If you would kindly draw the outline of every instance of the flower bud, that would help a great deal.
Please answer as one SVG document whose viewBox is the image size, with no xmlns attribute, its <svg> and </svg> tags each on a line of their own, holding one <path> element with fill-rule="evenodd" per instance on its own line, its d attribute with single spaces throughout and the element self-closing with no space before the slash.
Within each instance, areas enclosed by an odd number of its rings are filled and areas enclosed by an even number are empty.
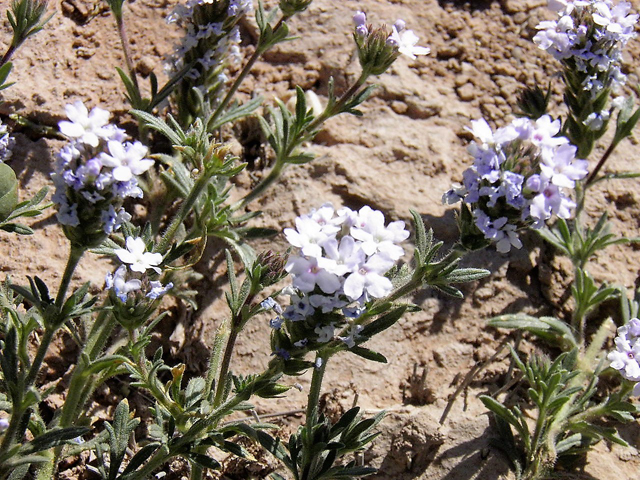
<svg viewBox="0 0 640 480">
<path fill-rule="evenodd" d="M 285 267 L 289 257 L 289 253 L 276 253 L 270 250 L 259 254 L 249 274 L 254 281 L 265 287 L 275 284 L 287 275 Z"/>
<path fill-rule="evenodd" d="M 282 12 L 283 16 L 287 17 L 291 17 L 298 13 L 302 12 L 307 9 L 310 4 L 311 4 L 312 0 L 280 0 L 279 7 Z"/>
<path fill-rule="evenodd" d="M 365 13 L 361 11 L 357 11 L 355 15 L 353 17 L 353 21 L 356 26 L 361 26 L 366 24 L 366 15 Z"/>
<path fill-rule="evenodd" d="M 386 41 L 390 38 L 390 33 L 385 26 L 373 29 L 367 35 L 357 29 L 354 37 L 357 47 L 360 63 L 363 70 L 373 75 L 380 75 L 386 71 L 400 55 L 396 45 L 390 44 Z"/>
</svg>

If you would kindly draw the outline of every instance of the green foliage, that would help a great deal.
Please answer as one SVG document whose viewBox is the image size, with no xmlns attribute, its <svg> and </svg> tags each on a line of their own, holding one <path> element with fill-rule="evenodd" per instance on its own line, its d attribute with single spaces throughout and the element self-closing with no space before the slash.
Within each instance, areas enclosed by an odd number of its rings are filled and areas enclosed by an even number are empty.
<svg viewBox="0 0 640 480">
<path fill-rule="evenodd" d="M 627 421 L 633 418 L 630 413 L 635 411 L 635 407 L 626 401 L 629 391 L 613 394 L 600 401 L 596 395 L 597 375 L 586 375 L 577 364 L 578 349 L 561 354 L 552 362 L 545 357 L 532 356 L 524 363 L 512 348 L 511 352 L 515 363 L 529 386 L 526 394 L 527 400 L 535 410 L 535 425 L 532 429 L 527 421 L 529 414 L 518 406 L 507 406 L 489 396 L 480 396 L 481 401 L 495 416 L 501 435 L 496 444 L 508 457 L 519 480 L 533 480 L 546 478 L 556 464 L 559 458 L 581 454 L 592 444 L 604 438 L 615 443 L 627 445 L 614 429 L 597 424 L 605 416 Z"/>
<path fill-rule="evenodd" d="M 383 411 L 374 417 L 363 419 L 357 406 L 348 411 L 334 424 L 322 415 L 316 423 L 300 427 L 297 432 L 291 435 L 287 443 L 262 431 L 256 431 L 256 437 L 262 446 L 282 462 L 296 480 L 346 479 L 355 479 L 375 473 L 375 469 L 356 465 L 355 461 L 345 462 L 344 457 L 351 453 L 361 451 L 379 435 L 373 431 L 385 415 Z"/>
<path fill-rule="evenodd" d="M 610 246 L 630 243 L 632 241 L 624 237 L 618 237 L 614 234 L 610 232 L 610 225 L 607 219 L 608 215 L 605 211 L 600 217 L 594 228 L 570 228 L 569 223 L 564 219 L 559 219 L 553 229 L 548 229 L 544 228 L 537 231 L 545 240 L 557 248 L 563 253 L 568 256 L 577 267 L 583 269 L 589 260 L 598 252 L 605 249 Z"/>
<path fill-rule="evenodd" d="M 48 0 L 12 0 L 11 8 L 7 12 L 7 17 L 13 30 L 13 36 L 11 46 L 15 51 L 25 40 L 41 31 L 46 23 L 52 18 L 53 14 L 45 18 L 46 11 L 48 6 Z"/>
<path fill-rule="evenodd" d="M 0 222 L 4 222 L 14 211 L 18 201 L 18 182 L 13 169 L 4 163 L 0 163 Z"/>
</svg>

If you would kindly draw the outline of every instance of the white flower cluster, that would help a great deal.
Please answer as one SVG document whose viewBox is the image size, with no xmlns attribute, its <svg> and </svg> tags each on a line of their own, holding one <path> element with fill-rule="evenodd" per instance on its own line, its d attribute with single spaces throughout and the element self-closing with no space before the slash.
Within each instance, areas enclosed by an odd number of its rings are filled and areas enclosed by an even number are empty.
<svg viewBox="0 0 640 480">
<path fill-rule="evenodd" d="M 194 63 L 193 68 L 187 73 L 186 78 L 195 82 L 199 80 L 208 80 L 214 70 L 220 70 L 225 64 L 227 57 L 237 63 L 240 59 L 240 34 L 237 24 L 241 17 L 253 11 L 253 0 L 190 0 L 183 4 L 177 5 L 172 14 L 167 17 L 167 23 L 177 23 L 186 29 L 186 34 L 181 43 L 169 60 L 168 68 L 173 71 L 178 71 L 190 63 Z M 219 83 L 224 84 L 227 79 L 223 71 L 216 71 L 215 77 Z"/>
<path fill-rule="evenodd" d="M 616 350 L 609 353 L 607 357 L 611 363 L 610 366 L 619 371 L 624 378 L 633 382 L 640 382 L 640 320 L 636 318 L 632 318 L 626 325 L 622 326 L 617 329 L 617 335 L 614 341 L 616 346 Z M 633 395 L 640 395 L 640 383 L 636 383 L 633 391 Z"/>
<path fill-rule="evenodd" d="M 536 28 L 540 31 L 532 38 L 538 46 L 569 66 L 587 74 L 583 86 L 595 98 L 603 89 L 623 83 L 625 78 L 620 69 L 621 53 L 628 40 L 635 36 L 635 25 L 638 20 L 638 15 L 629 13 L 632 5 L 628 2 L 615 3 L 611 0 L 549 0 L 549 8 L 558 13 L 558 20 L 543 21 Z"/>
<path fill-rule="evenodd" d="M 162 255 L 158 253 L 146 252 L 146 246 L 142 238 L 126 237 L 126 249 L 116 249 L 115 253 L 122 263 L 129 265 L 129 270 L 134 273 L 129 273 L 126 265 L 121 265 L 114 274 L 109 272 L 106 276 L 106 289 L 114 291 L 116 295 L 122 302 L 126 302 L 130 293 L 140 291 L 148 298 L 154 300 L 163 295 L 173 287 L 173 283 L 163 284 L 159 281 L 150 281 L 145 272 L 150 269 L 160 273 L 158 266 L 162 261 Z"/>
<path fill-rule="evenodd" d="M 575 188 L 575 182 L 587 176 L 588 161 L 575 159 L 577 150 L 565 137 L 559 136 L 560 120 L 552 121 L 548 115 L 544 115 L 534 122 L 525 118 L 519 118 L 494 133 L 484 119 L 473 121 L 469 130 L 477 140 L 471 143 L 467 151 L 474 157 L 474 164 L 463 173 L 463 185 L 454 185 L 443 197 L 443 203 L 452 204 L 462 200 L 470 206 L 476 225 L 487 239 L 495 243 L 498 251 L 506 253 L 513 247 L 520 248 L 521 243 L 517 233 L 518 229 L 527 226 L 539 228 L 554 214 L 561 218 L 569 218 L 575 203 L 567 195 L 566 191 Z"/>
<path fill-rule="evenodd" d="M 403 221 L 395 221 L 386 226 L 383 213 L 366 206 L 356 212 L 345 207 L 336 212 L 332 206 L 327 204 L 309 214 L 296 218 L 296 229 L 284 229 L 285 236 L 291 245 L 300 248 L 302 256 L 291 256 L 285 268 L 293 277 L 293 286 L 302 292 L 309 294 L 316 292 L 321 296 L 333 295 L 337 297 L 345 296 L 349 301 L 367 301 L 370 297 L 381 298 L 391 291 L 391 282 L 384 275 L 404 253 L 403 248 L 396 244 L 409 237 L 409 232 L 405 230 Z"/>
<path fill-rule="evenodd" d="M 137 141 L 133 143 L 127 142 L 125 132 L 109 122 L 110 113 L 95 106 L 90 113 L 81 100 L 66 106 L 66 111 L 69 121 L 61 121 L 58 126 L 61 132 L 72 140 L 58 153 L 52 178 L 57 190 L 52 199 L 58 206 L 58 219 L 61 224 L 76 227 L 82 222 L 94 222 L 96 216 L 101 219 L 104 232 L 108 234 L 119 227 L 122 222 L 131 219 L 130 215 L 122 208 L 122 200 L 128 197 L 142 197 L 142 192 L 135 177 L 145 172 L 155 163 L 146 157 L 148 151 L 146 146 Z"/>
<path fill-rule="evenodd" d="M 296 229 L 286 228 L 284 232 L 290 244 L 300 249 L 300 255 L 290 257 L 284 269 L 292 275 L 293 288 L 284 289 L 290 297 L 290 304 L 286 309 L 276 308 L 278 317 L 271 321 L 271 327 L 279 329 L 284 321 L 297 322 L 307 320 L 317 312 L 325 314 L 339 310 L 341 315 L 331 322 L 312 325 L 317 342 L 324 343 L 333 339 L 335 329 L 345 326 L 336 320 L 343 317 L 357 318 L 371 299 L 384 297 L 392 291 L 392 283 L 385 275 L 405 252 L 399 244 L 409 236 L 403 221 L 392 222 L 386 225 L 383 213 L 366 206 L 356 212 L 346 207 L 336 211 L 332 205 L 326 204 L 320 208 L 295 219 Z M 351 323 L 348 335 L 339 338 L 351 348 L 361 327 Z M 299 346 L 308 341 L 305 337 L 294 345 Z M 265 308 L 275 308 L 270 302 Z"/>
<path fill-rule="evenodd" d="M 6 125 L 3 125 L 0 121 L 0 162 L 5 162 L 11 158 L 12 152 L 12 148 L 15 143 L 15 139 L 9 135 Z"/>
</svg>

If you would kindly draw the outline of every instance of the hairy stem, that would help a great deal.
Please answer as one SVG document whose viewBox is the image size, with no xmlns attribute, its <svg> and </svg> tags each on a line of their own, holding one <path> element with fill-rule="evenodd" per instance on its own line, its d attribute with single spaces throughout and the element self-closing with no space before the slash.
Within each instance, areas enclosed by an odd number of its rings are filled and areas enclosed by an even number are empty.
<svg viewBox="0 0 640 480">
<path fill-rule="evenodd" d="M 245 207 L 264 193 L 280 176 L 293 150 L 298 147 L 304 137 L 318 128 L 328 119 L 338 114 L 349 100 L 355 95 L 365 82 L 369 75 L 363 72 L 359 78 L 341 97 L 334 105 L 325 109 L 323 113 L 314 119 L 304 130 L 300 132 L 296 138 L 292 139 L 286 150 L 277 159 L 272 169 L 267 176 L 262 179 L 245 197 L 232 206 L 232 210 L 236 211 Z"/>
<path fill-rule="evenodd" d="M 115 15 L 117 27 L 123 50 L 125 62 L 130 78 L 136 89 L 139 93 L 139 87 L 135 70 L 133 65 L 131 51 L 130 52 L 128 37 L 122 15 Z"/>
<path fill-rule="evenodd" d="M 226 379 L 228 374 L 230 363 L 238 333 L 237 329 L 232 325 L 226 344 L 219 373 L 217 379 L 216 392 L 213 405 L 216 407 L 221 404 L 224 399 L 224 395 L 226 387 Z"/>
<path fill-rule="evenodd" d="M 55 302 L 56 307 L 60 308 L 63 306 L 68 288 L 70 284 L 73 274 L 81 258 L 85 251 L 85 248 L 71 245 L 70 252 Z"/>
<path fill-rule="evenodd" d="M 597 175 L 606 162 L 617 146 L 619 142 L 613 141 L 607 149 L 598 163 L 592 172 L 588 176 L 585 184 L 585 188 L 588 188 L 595 180 Z"/>
<path fill-rule="evenodd" d="M 165 231 L 160 242 L 154 251 L 164 254 L 170 249 L 173 240 L 179 228 L 186 218 L 195 204 L 198 198 L 209 182 L 210 178 L 209 174 L 205 170 L 196 181 L 192 189 L 187 197 L 183 202 L 179 210 L 172 220 L 170 224 Z"/>
</svg>

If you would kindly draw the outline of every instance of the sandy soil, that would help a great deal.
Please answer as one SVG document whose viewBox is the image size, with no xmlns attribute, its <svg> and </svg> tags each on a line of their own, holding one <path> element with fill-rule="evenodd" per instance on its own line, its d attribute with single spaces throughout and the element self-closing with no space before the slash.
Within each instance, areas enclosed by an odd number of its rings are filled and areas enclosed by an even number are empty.
<svg viewBox="0 0 640 480">
<path fill-rule="evenodd" d="M 288 95 L 296 84 L 326 96 L 328 78 L 333 75 L 340 90 L 359 72 L 350 37 L 352 13 L 364 9 L 373 23 L 392 22 L 402 17 L 433 53 L 416 61 L 401 58 L 388 73 L 375 80 L 381 85 L 364 107 L 364 118 L 333 118 L 309 148 L 320 157 L 309 165 L 289 168 L 279 183 L 252 207 L 265 212 L 259 223 L 280 229 L 293 223 L 294 217 L 328 201 L 355 208 L 368 204 L 385 212 L 387 218 L 409 220 L 409 208 L 419 211 L 438 237 L 450 245 L 457 237 L 452 210 L 440 204 L 441 193 L 460 176 L 470 160 L 464 149 L 470 139 L 463 128 L 481 116 L 497 127 L 509 120 L 519 86 L 545 85 L 551 78 L 558 93 L 558 79 L 552 77 L 560 65 L 530 41 L 539 20 L 551 18 L 544 0 L 461 1 L 455 0 L 315 0 L 310 10 L 292 22 L 292 31 L 302 37 L 267 54 L 243 88 L 243 94 L 261 93 L 269 100 Z M 494 392 L 502 383 L 507 364 L 503 353 L 465 388 L 442 425 L 438 422 L 448 401 L 473 366 L 492 357 L 505 334 L 486 327 L 486 318 L 509 311 L 563 315 L 567 307 L 554 308 L 572 279 L 568 265 L 533 235 L 524 237 L 525 247 L 506 256 L 490 250 L 468 257 L 466 264 L 491 270 L 491 277 L 465 288 L 465 301 L 456 301 L 426 290 L 413 299 L 424 311 L 409 315 L 371 346 L 390 359 L 385 366 L 346 356 L 336 358 L 327 378 L 327 412 L 348 408 L 357 393 L 360 405 L 373 412 L 384 408 L 390 413 L 381 428 L 383 433 L 364 456 L 366 462 L 380 468 L 379 479 L 441 479 L 454 480 L 511 478 L 506 461 L 488 442 L 495 432 L 477 395 Z M 124 63 L 113 19 L 100 0 L 58 0 L 51 2 L 56 14 L 47 27 L 15 56 L 13 79 L 19 83 L 2 93 L 1 117 L 16 112 L 37 122 L 53 126 L 63 117 L 65 104 L 77 99 L 111 110 L 118 121 L 133 127 L 115 69 Z M 171 353 L 196 371 L 202 370 L 215 328 L 226 314 L 221 299 L 223 270 L 219 247 L 211 245 L 199 270 L 206 277 L 198 286 L 201 309 L 168 318 L 160 328 L 170 339 Z M 66 258 L 67 243 L 51 213 L 35 221 L 36 234 L 29 238 L 0 234 L 0 271 L 21 282 L 28 275 L 37 275 L 56 286 Z M 137 0 L 126 5 L 126 20 L 139 72 L 162 72 L 162 57 L 170 53 L 181 33 L 164 23 L 176 0 Z M 608 480 L 640 478 L 640 431 L 637 424 L 624 430 L 624 436 L 635 448 L 626 449 L 601 443 L 588 457 L 582 471 L 568 478 Z M 616 233 L 640 237 L 638 180 L 601 184 L 593 193 L 586 210 L 594 217 L 606 208 Z M 10 164 L 19 174 L 24 199 L 47 183 L 59 141 L 34 137 L 28 130 L 16 130 L 17 150 Z M 634 288 L 639 271 L 640 250 L 621 246 L 598 257 L 589 269 L 596 278 Z M 255 371 L 269 360 L 267 323 L 265 319 L 251 323 L 240 339 L 232 368 L 241 374 Z M 89 256 L 84 259 L 74 281 L 91 281 L 98 292 L 110 267 L 106 261 Z M 618 149 L 607 166 L 611 171 L 632 170 L 640 151 L 637 141 L 633 138 Z M 61 339 L 49 357 L 48 381 L 61 377 L 69 366 L 68 344 Z M 241 153 L 256 166 L 239 179 L 238 196 L 264 175 L 264 163 L 256 158 L 261 149 L 246 148 Z M 258 412 L 264 414 L 300 409 L 305 391 L 274 402 L 260 402 Z M 631 86 L 640 79 L 640 41 L 634 41 L 626 54 L 626 68 Z M 107 406 L 121 395 L 116 383 L 101 392 L 101 405 Z M 286 416 L 285 428 L 299 422 L 300 416 Z M 4 21 L 0 42 L 8 40 L 9 25 Z M 72 477 L 80 475 L 77 466 L 62 475 Z M 276 248 L 285 249 L 284 237 L 276 239 Z M 290 380 L 308 386 L 308 377 Z M 262 474 L 274 461 L 265 458 Z M 246 470 L 234 478 L 250 478 Z"/>
</svg>

